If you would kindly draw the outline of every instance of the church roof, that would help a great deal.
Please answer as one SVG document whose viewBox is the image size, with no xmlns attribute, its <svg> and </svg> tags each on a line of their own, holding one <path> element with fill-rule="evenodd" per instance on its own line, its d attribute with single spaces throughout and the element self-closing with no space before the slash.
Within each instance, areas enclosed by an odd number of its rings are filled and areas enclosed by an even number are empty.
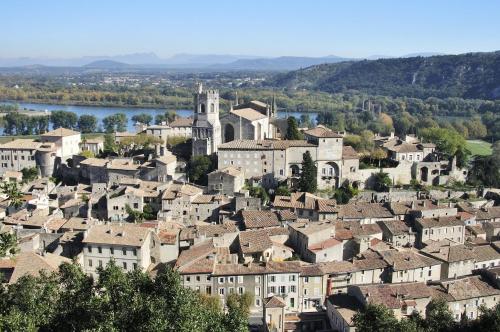
<svg viewBox="0 0 500 332">
<path fill-rule="evenodd" d="M 267 116 L 251 108 L 244 108 L 240 109 L 234 109 L 229 112 L 233 114 L 251 121 L 254 121 L 262 119 L 267 117 Z"/>
</svg>

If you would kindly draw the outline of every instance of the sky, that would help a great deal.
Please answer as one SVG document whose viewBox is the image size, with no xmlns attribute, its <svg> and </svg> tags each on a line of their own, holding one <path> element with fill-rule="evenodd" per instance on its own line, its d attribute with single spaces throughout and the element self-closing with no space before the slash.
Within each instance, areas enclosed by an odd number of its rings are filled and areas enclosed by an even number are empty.
<svg viewBox="0 0 500 332">
<path fill-rule="evenodd" d="M 348 1 L 332 0 L 199 0 L 120 0 L 33 0 L 11 1 L 0 1 L 0 57 L 41 57 L 62 58 L 127 54 L 141 52 L 153 52 L 162 58 L 181 53 L 204 54 L 234 54 L 272 56 L 318 56 L 335 55 L 347 57 L 367 57 L 373 55 L 386 55 L 395 56 L 418 52 L 437 52 L 451 54 L 479 51 L 500 50 L 500 1 L 468 0 L 352 0 Z"/>
</svg>

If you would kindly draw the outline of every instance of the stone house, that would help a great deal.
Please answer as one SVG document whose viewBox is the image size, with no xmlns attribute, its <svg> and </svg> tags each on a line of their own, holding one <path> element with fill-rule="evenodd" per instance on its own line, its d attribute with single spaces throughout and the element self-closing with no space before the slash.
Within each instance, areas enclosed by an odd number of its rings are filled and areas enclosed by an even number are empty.
<svg viewBox="0 0 500 332">
<path fill-rule="evenodd" d="M 355 332 L 356 328 L 353 321 L 353 318 L 355 314 L 363 309 L 362 305 L 355 297 L 344 294 L 337 294 L 328 298 L 326 302 L 327 314 L 329 319 L 330 325 L 334 330 L 342 332 Z"/>
<path fill-rule="evenodd" d="M 347 204 L 338 206 L 338 218 L 345 221 L 356 221 L 362 224 L 373 224 L 379 221 L 390 220 L 395 220 L 397 219 L 385 205 L 380 203 L 355 202 Z"/>
<path fill-rule="evenodd" d="M 500 222 L 500 206 L 494 206 L 490 207 L 483 207 L 476 211 L 476 219 L 478 223 L 493 222 Z"/>
<path fill-rule="evenodd" d="M 231 166 L 229 166 L 224 168 L 214 171 L 208 174 L 208 188 L 210 192 L 228 196 L 234 196 L 238 192 L 242 190 L 245 184 L 244 170 L 242 168 Z"/>
<path fill-rule="evenodd" d="M 43 144 L 30 139 L 16 139 L 0 145 L 0 174 L 2 175 L 9 171 L 20 171 L 24 168 L 30 168 L 37 167 L 37 164 L 35 156 L 37 151 Z"/>
<path fill-rule="evenodd" d="M 106 219 L 112 221 L 125 221 L 129 217 L 129 213 L 127 211 L 127 205 L 132 209 L 142 212 L 144 208 L 144 198 L 143 200 L 144 193 L 142 190 L 131 187 L 120 186 L 114 190 L 109 192 L 106 196 L 107 208 L 107 215 Z"/>
<path fill-rule="evenodd" d="M 341 241 L 335 239 L 335 225 L 331 222 L 327 221 L 323 222 L 312 222 L 305 221 L 301 222 L 297 222 L 289 225 L 290 235 L 290 242 L 295 249 L 306 262 L 316 263 L 330 261 L 341 261 L 343 250 Z"/>
<path fill-rule="evenodd" d="M 414 228 L 416 232 L 416 242 L 417 246 L 422 247 L 427 241 L 437 241 L 447 239 L 459 243 L 464 243 L 465 239 L 465 224 L 460 215 L 454 215 L 454 216 L 427 218 L 420 218 L 415 220 L 414 224 Z"/>
<path fill-rule="evenodd" d="M 299 300 L 300 306 L 299 311 L 304 312 L 313 312 L 318 310 L 324 304 L 327 293 L 327 279 L 324 272 L 321 268 L 319 264 L 301 265 L 299 285 L 300 294 L 299 295 Z"/>
<path fill-rule="evenodd" d="M 285 331 L 285 312 L 286 304 L 285 300 L 281 297 L 277 296 L 272 296 L 265 299 L 264 306 L 264 320 L 266 331 L 279 332 Z"/>
<path fill-rule="evenodd" d="M 192 223 L 203 222 L 219 222 L 219 209 L 225 205 L 229 204 L 229 200 L 225 196 L 221 195 L 207 195 L 201 194 L 193 198 L 190 209 L 189 218 Z"/>
<path fill-rule="evenodd" d="M 254 262 L 268 262 L 274 260 L 284 260 L 292 257 L 293 253 L 292 249 L 285 246 L 278 240 L 273 241 L 272 228 L 271 229 L 251 230 L 240 232 L 237 237 L 236 246 L 241 262 L 245 263 Z"/>
<path fill-rule="evenodd" d="M 192 219 L 190 215 L 192 211 L 192 205 L 191 203 L 195 198 L 203 193 L 203 189 L 190 184 L 180 183 L 172 183 L 163 191 L 162 198 L 162 206 L 158 216 L 160 218 L 170 218 L 185 223 L 191 223 Z"/>
<path fill-rule="evenodd" d="M 61 127 L 43 134 L 40 137 L 40 141 L 43 143 L 54 143 L 56 148 L 56 155 L 61 158 L 62 162 L 74 155 L 77 155 L 80 151 L 79 145 L 81 141 L 81 136 L 80 132 L 75 131 Z"/>
<path fill-rule="evenodd" d="M 299 296 L 299 281 L 301 269 L 301 264 L 297 261 L 276 262 L 270 261 L 265 264 L 266 269 L 264 277 L 264 283 L 263 288 L 267 296 L 279 296 L 284 298 L 286 305 L 285 310 L 292 312 L 296 312 L 300 309 Z"/>
<path fill-rule="evenodd" d="M 411 315 L 416 312 L 425 317 L 426 307 L 431 300 L 434 292 L 424 283 L 401 283 L 399 284 L 386 284 L 374 285 L 350 286 L 348 290 L 348 294 L 353 296 L 365 306 L 369 303 L 383 305 L 393 312 L 396 318 L 400 319 Z"/>
<path fill-rule="evenodd" d="M 485 230 L 486 234 L 486 240 L 489 241 L 495 241 L 499 239 L 500 239 L 500 221 L 496 221 L 492 222 L 484 222 L 483 225 L 483 229 Z"/>
<path fill-rule="evenodd" d="M 84 138 L 80 143 L 80 151 L 89 151 L 93 153 L 96 156 L 101 153 L 104 149 L 104 141 L 102 137 L 97 137 L 95 138 Z"/>
<path fill-rule="evenodd" d="M 488 244 L 482 245 L 472 247 L 472 250 L 475 257 L 474 269 L 482 269 L 500 266 L 500 255 L 499 251 L 492 246 Z"/>
<path fill-rule="evenodd" d="M 422 255 L 411 250 L 385 250 L 378 253 L 389 265 L 387 274 L 386 275 L 386 281 L 390 283 L 417 282 L 426 282 L 439 280 L 441 276 L 441 261 L 427 256 Z"/>
<path fill-rule="evenodd" d="M 347 292 L 347 287 L 351 285 L 355 279 L 353 274 L 358 270 L 352 262 L 346 261 L 342 261 L 338 262 L 328 262 L 320 263 L 319 265 L 324 274 L 324 275 L 327 280 L 327 284 L 326 295 L 327 297 L 334 294 L 343 293 Z"/>
<path fill-rule="evenodd" d="M 410 247 L 414 246 L 415 240 L 415 234 L 412 230 L 404 221 L 398 220 L 386 220 L 382 221 L 379 221 L 378 224 L 382 230 L 383 233 L 382 236 L 383 241 L 390 243 L 393 246 L 398 248 L 401 247 Z"/>
<path fill-rule="evenodd" d="M 96 276 L 97 269 L 100 267 L 105 267 L 112 258 L 117 265 L 127 271 L 138 269 L 145 271 L 152 265 L 160 262 L 160 241 L 154 231 L 148 228 L 132 224 L 121 224 L 116 224 L 94 225 L 85 231 L 83 241 L 84 246 L 83 253 L 83 268 L 86 273 Z"/>
<path fill-rule="evenodd" d="M 448 307 L 456 321 L 460 321 L 464 317 L 471 319 L 477 319 L 480 315 L 480 307 L 483 306 L 490 309 L 497 305 L 500 298 L 500 290 L 489 284 L 486 280 L 479 276 L 471 276 L 469 277 L 461 278 L 454 280 L 445 280 L 434 283 L 431 287 L 434 298 L 444 300 L 448 305 Z"/>
<path fill-rule="evenodd" d="M 337 215 L 337 207 L 336 200 L 332 199 L 325 199 L 306 192 L 295 192 L 288 196 L 282 196 L 276 195 L 272 205 L 273 209 L 280 210 L 287 210 L 294 213 L 299 218 L 306 218 L 310 220 L 317 221 L 329 219 L 334 219 Z"/>
<path fill-rule="evenodd" d="M 425 255 L 441 261 L 441 279 L 454 278 L 471 274 L 475 267 L 474 264 L 476 257 L 472 248 L 465 245 L 451 242 L 446 240 L 440 241 L 429 241 L 427 246 L 419 252 Z"/>
<path fill-rule="evenodd" d="M 275 212 L 267 210 L 243 210 L 240 212 L 243 226 L 246 230 L 261 229 L 265 229 L 263 228 L 282 226 L 278 216 Z"/>
</svg>

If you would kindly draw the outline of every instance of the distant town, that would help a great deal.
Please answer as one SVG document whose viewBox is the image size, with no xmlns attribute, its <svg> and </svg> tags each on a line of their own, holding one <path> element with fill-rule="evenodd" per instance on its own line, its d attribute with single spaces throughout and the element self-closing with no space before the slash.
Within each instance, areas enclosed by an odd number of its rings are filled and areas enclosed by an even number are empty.
<svg viewBox="0 0 500 332">
<path fill-rule="evenodd" d="M 103 272 L 109 264 L 124 272 L 140 271 L 153 278 L 167 269 L 179 275 L 181 285 L 201 295 L 217 299 L 217 305 L 227 312 L 232 293 L 247 299 L 249 329 L 257 331 L 363 331 L 363 312 L 382 307 L 398 322 L 411 322 L 417 315 L 427 325 L 437 309 L 446 311 L 452 325 L 480 319 L 482 314 L 497 307 L 500 299 L 500 190 L 493 185 L 466 185 L 488 170 L 466 160 L 459 145 L 465 142 L 438 127 L 427 128 L 419 135 L 392 131 L 394 120 L 369 100 L 363 101 L 363 109 L 385 126 L 380 133 L 355 135 L 323 123 L 324 115 L 313 121 L 280 116 L 275 95 L 266 100 L 241 99 L 236 91 L 227 102 L 227 110 L 221 113 L 219 90 L 199 82 L 192 89 L 192 116 L 186 117 L 166 112 L 153 121 L 151 116 L 136 117 L 132 132 L 120 116 L 105 118 L 103 133 L 96 132 L 96 124 L 83 135 L 78 129 L 85 128 L 85 120 L 65 128 L 66 113 L 51 126 L 38 119 L 30 138 L 23 137 L 20 125 L 9 117 L 5 129 L 14 137 L 3 136 L 0 150 L 1 201 L 0 206 L 0 274 L 5 285 L 12 287 L 29 276 L 43 276 L 73 262 L 96 281 L 104 278 Z M 131 83 L 133 76 L 103 78 L 99 84 Z M 35 119 L 47 117 L 43 112 L 35 114 Z M 493 156 L 500 152 L 493 146 Z"/>
</svg>

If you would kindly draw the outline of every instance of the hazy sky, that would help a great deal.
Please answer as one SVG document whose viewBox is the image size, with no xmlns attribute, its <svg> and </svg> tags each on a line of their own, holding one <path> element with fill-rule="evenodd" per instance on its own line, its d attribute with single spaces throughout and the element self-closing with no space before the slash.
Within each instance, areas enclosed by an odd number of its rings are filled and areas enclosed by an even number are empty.
<svg viewBox="0 0 500 332">
<path fill-rule="evenodd" d="M 0 57 L 16 57 L 21 56 L 74 57 L 84 55 L 113 55 L 140 52 L 154 52 L 163 58 L 178 53 L 216 54 L 285 55 L 322 56 L 331 54 L 353 57 L 376 55 L 400 55 L 416 52 L 462 53 L 472 51 L 500 50 L 500 1 L 463 0 L 367 0 L 363 1 L 305 0 L 209 0 L 205 1 L 181 0 L 173 1 L 133 0 L 24 0 L 16 1 L 0 0 Z"/>
</svg>

